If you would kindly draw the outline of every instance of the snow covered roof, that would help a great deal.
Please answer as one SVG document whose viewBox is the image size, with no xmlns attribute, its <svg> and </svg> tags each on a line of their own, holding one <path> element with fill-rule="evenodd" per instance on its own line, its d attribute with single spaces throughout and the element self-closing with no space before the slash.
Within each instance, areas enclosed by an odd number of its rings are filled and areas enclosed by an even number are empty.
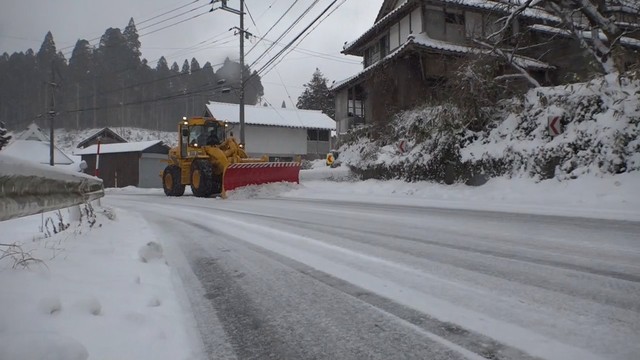
<svg viewBox="0 0 640 360">
<path fill-rule="evenodd" d="M 549 26 L 537 24 L 529 27 L 533 30 L 537 31 L 566 36 L 571 36 L 571 33 L 567 30 L 557 28 Z M 640 48 L 640 40 L 628 37 L 621 37 L 619 41 L 622 45 L 636 48 Z M 582 36 L 588 40 L 592 38 L 592 34 L 591 31 L 582 31 Z M 606 40 L 606 36 L 601 32 L 599 32 L 599 36 L 601 40 Z"/>
<path fill-rule="evenodd" d="M 460 54 L 470 53 L 483 54 L 488 54 L 492 51 L 473 47 L 455 44 L 429 38 L 424 32 L 420 34 L 413 34 L 408 37 L 406 42 L 384 58 L 355 75 L 339 82 L 333 83 L 330 89 L 333 91 L 337 90 L 349 84 L 358 79 L 362 78 L 375 69 L 406 51 L 412 46 L 426 50 L 437 50 L 437 52 Z M 555 68 L 544 62 L 523 56 L 515 55 L 514 62 L 518 65 L 525 68 L 536 70 L 547 70 Z"/>
<path fill-rule="evenodd" d="M 16 136 L 16 140 L 33 140 L 38 141 L 49 142 L 49 137 L 35 123 L 31 123 L 27 128 L 27 129 L 20 134 Z"/>
<path fill-rule="evenodd" d="M 79 148 L 83 148 L 87 146 L 91 142 L 95 140 L 96 138 L 101 137 L 105 138 L 106 137 L 113 139 L 113 141 L 123 143 L 127 142 L 125 139 L 109 128 L 105 127 L 85 139 L 79 143 L 76 147 Z"/>
<path fill-rule="evenodd" d="M 640 3 L 636 0 L 609 0 L 606 4 L 606 10 L 616 12 L 622 12 L 632 14 L 637 14 L 640 9 Z"/>
<path fill-rule="evenodd" d="M 348 54 L 355 50 L 354 48 L 360 45 L 364 42 L 368 41 L 370 36 L 387 25 L 394 20 L 403 15 L 410 10 L 414 8 L 417 3 L 415 0 L 410 0 L 390 12 L 379 20 L 370 28 L 364 33 L 356 39 L 349 43 L 345 43 L 342 53 Z"/>
<path fill-rule="evenodd" d="M 25 161 L 43 164 L 50 164 L 50 141 L 32 140 L 23 140 L 17 139 L 10 143 L 7 147 L 2 150 L 2 153 L 8 155 L 21 159 Z M 75 163 L 72 159 L 60 150 L 54 146 L 54 165 L 69 165 Z"/>
<path fill-rule="evenodd" d="M 156 145 L 160 144 L 164 145 L 161 140 L 154 140 L 152 141 L 136 142 L 124 143 L 102 144 L 100 146 L 100 154 L 113 153 L 140 152 L 142 152 Z M 97 150 L 97 145 L 94 144 L 84 149 L 79 150 L 74 153 L 76 155 L 92 155 L 96 154 Z"/>
<path fill-rule="evenodd" d="M 362 46 L 372 38 L 378 31 L 383 29 L 394 20 L 408 11 L 413 9 L 419 2 L 410 0 L 391 11 L 379 20 L 370 28 L 364 33 L 356 39 L 344 44 L 342 53 L 347 54 L 356 55 L 357 47 Z M 438 0 L 433 2 L 463 7 L 480 9 L 506 13 L 519 4 L 511 2 L 502 2 L 498 0 Z M 549 21 L 557 24 L 561 22 L 559 18 L 540 8 L 527 8 L 521 14 L 521 16 L 534 19 Z M 520 0 L 510 0 L 514 2 Z"/>
<path fill-rule="evenodd" d="M 259 106 L 245 106 L 245 124 L 286 127 L 316 129 L 322 129 L 335 130 L 336 124 L 334 120 L 320 111 L 316 110 L 309 110 L 278 108 Z M 207 112 L 218 120 L 234 123 L 239 123 L 239 105 L 226 103 L 210 102 L 207 106 Z"/>
</svg>

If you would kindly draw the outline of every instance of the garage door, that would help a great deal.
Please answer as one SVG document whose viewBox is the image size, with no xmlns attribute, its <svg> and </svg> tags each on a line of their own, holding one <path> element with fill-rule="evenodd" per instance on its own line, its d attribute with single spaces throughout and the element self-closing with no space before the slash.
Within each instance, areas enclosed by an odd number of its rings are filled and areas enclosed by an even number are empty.
<svg viewBox="0 0 640 360">
<path fill-rule="evenodd" d="M 143 153 L 139 163 L 139 183 L 138 187 L 143 188 L 162 188 L 161 174 L 167 165 L 167 155 L 163 154 L 147 154 Z"/>
</svg>

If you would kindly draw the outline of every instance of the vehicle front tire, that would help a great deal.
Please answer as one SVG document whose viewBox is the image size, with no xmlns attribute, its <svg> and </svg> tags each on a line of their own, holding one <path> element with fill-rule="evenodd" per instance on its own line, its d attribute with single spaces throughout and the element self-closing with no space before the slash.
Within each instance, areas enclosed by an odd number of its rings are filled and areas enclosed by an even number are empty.
<svg viewBox="0 0 640 360">
<path fill-rule="evenodd" d="M 165 168 L 163 175 L 163 187 L 164 191 L 167 196 L 182 196 L 185 190 L 185 186 L 181 182 L 181 170 L 179 166 L 174 165 L 170 165 Z"/>
<path fill-rule="evenodd" d="M 214 192 L 214 183 L 213 166 L 208 160 L 196 160 L 192 163 L 191 170 L 191 188 L 195 197 L 210 197 Z"/>
</svg>

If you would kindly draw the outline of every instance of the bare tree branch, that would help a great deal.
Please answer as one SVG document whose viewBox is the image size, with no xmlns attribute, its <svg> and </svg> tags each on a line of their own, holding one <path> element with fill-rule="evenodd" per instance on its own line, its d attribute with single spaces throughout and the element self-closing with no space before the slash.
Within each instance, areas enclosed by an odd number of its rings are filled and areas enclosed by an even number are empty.
<svg viewBox="0 0 640 360">
<path fill-rule="evenodd" d="M 540 87 L 542 85 L 534 78 L 522 67 L 516 63 L 513 59 L 514 54 L 508 54 L 494 45 L 478 40 L 474 40 L 478 44 L 488 48 L 494 53 L 506 60 L 509 64 L 511 66 L 521 74 L 532 86 L 536 87 Z"/>
<path fill-rule="evenodd" d="M 506 19 L 502 28 L 487 36 L 487 40 L 490 40 L 495 37 L 505 32 L 508 28 L 514 19 L 516 18 L 523 12 L 530 7 L 534 6 L 542 2 L 544 0 L 527 0 L 512 11 Z"/>
</svg>

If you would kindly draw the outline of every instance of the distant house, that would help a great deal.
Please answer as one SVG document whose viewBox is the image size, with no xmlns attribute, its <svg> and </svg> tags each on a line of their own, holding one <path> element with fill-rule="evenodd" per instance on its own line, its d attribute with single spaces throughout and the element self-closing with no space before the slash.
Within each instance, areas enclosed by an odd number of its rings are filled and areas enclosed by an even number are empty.
<svg viewBox="0 0 640 360">
<path fill-rule="evenodd" d="M 99 138 L 101 144 L 120 143 L 126 143 L 127 141 L 119 135 L 109 128 L 105 128 L 101 130 L 82 141 L 77 145 L 77 148 L 85 148 L 91 145 L 97 144 Z"/>
<path fill-rule="evenodd" d="M 320 111 L 279 108 L 259 106 L 245 106 L 245 135 L 246 149 L 249 156 L 257 156 L 268 155 L 272 160 L 289 161 L 298 156 L 307 159 L 324 158 L 331 148 L 331 132 L 335 130 L 335 121 Z M 240 136 L 239 117 L 239 106 L 235 104 L 211 102 L 207 105 L 205 115 L 230 123 L 229 130 L 238 141 Z"/>
<path fill-rule="evenodd" d="M 33 122 L 27 129 L 15 137 L 15 138 L 7 147 L 3 149 L 3 154 L 8 155 L 22 159 L 26 161 L 44 164 L 50 164 L 50 142 L 48 136 Z M 79 170 L 78 166 L 72 158 L 54 146 L 54 165 L 66 167 L 75 170 Z"/>
<path fill-rule="evenodd" d="M 505 18 L 519 2 L 512 0 L 384 0 L 372 27 L 352 41 L 344 45 L 342 54 L 363 57 L 363 70 L 346 79 L 334 83 L 330 90 L 335 94 L 338 135 L 358 125 L 384 122 L 395 113 L 424 104 L 428 99 L 441 100 L 447 96 L 442 91 L 447 81 L 465 63 L 481 54 L 495 57 L 499 72 L 506 75 L 517 74 L 516 70 L 477 42 L 500 29 L 499 20 Z M 521 55 L 513 56 L 513 63 L 523 68 L 543 85 L 563 83 L 586 73 L 585 51 L 559 29 L 560 19 L 541 8 L 535 7 L 526 10 L 508 26 L 506 36 L 501 40 L 505 47 L 519 46 Z M 610 8 L 612 14 L 617 14 L 621 24 L 629 25 L 624 29 L 635 26 L 625 22 L 638 20 L 629 16 L 628 6 Z M 528 84 L 511 76 L 503 78 L 512 86 Z M 620 43 L 632 48 L 640 44 L 636 39 L 626 38 Z M 627 4 L 637 4 L 637 0 L 607 0 Z"/>
<path fill-rule="evenodd" d="M 105 187 L 118 187 L 135 186 L 143 188 L 158 188 L 162 187 L 160 175 L 166 166 L 169 147 L 158 140 L 153 141 L 104 144 L 100 144 L 99 177 L 103 179 Z M 95 174 L 97 145 L 91 145 L 76 152 L 75 155 L 80 155 L 87 164 L 86 172 L 91 175 Z"/>
</svg>

